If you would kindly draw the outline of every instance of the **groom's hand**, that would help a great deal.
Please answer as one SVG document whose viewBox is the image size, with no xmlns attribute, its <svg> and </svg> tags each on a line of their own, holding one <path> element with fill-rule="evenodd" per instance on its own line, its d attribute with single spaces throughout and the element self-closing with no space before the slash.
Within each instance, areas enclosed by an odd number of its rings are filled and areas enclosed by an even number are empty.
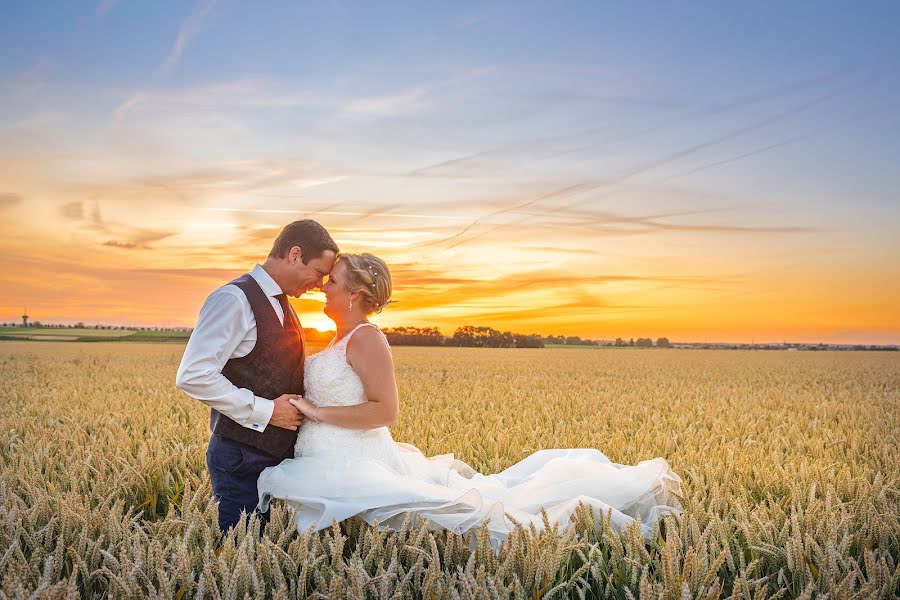
<svg viewBox="0 0 900 600">
<path fill-rule="evenodd" d="M 274 400 L 274 409 L 269 424 L 282 428 L 294 431 L 297 431 L 303 417 L 302 413 L 290 403 L 290 399 L 296 398 L 297 394 L 283 394 Z"/>
</svg>

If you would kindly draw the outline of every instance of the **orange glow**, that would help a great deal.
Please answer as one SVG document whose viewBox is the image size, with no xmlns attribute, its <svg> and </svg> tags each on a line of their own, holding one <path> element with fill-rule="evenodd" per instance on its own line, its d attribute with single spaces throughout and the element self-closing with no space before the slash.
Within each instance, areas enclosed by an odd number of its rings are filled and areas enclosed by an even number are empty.
<svg viewBox="0 0 900 600">
<path fill-rule="evenodd" d="M 0 208 L 0 321 L 18 321 L 25 306 L 35 321 L 192 327 L 200 306 L 211 291 L 263 261 L 281 226 L 296 217 L 319 218 L 344 251 L 372 251 L 391 265 L 396 302 L 373 320 L 382 326 L 437 326 L 448 336 L 460 325 L 481 325 L 522 333 L 574 335 L 598 339 L 665 336 L 674 341 L 782 341 L 880 343 L 900 343 L 900 285 L 889 223 L 873 225 L 856 246 L 828 232 L 766 230 L 742 221 L 699 225 L 701 217 L 670 218 L 665 228 L 638 226 L 624 205 L 617 216 L 560 210 L 531 218 L 526 213 L 483 218 L 498 207 L 516 206 L 516 198 L 498 198 L 493 206 L 463 201 L 434 207 L 380 206 L 330 209 L 326 199 L 309 206 L 309 212 L 219 210 L 231 195 L 228 177 L 211 174 L 201 181 L 168 181 L 163 203 L 158 188 L 108 175 L 104 184 L 51 184 L 45 173 L 53 164 L 24 158 L 0 160 L 0 173 L 15 192 Z M 335 328 L 323 312 L 320 293 L 293 301 L 305 326 L 325 331 Z M 192 203 L 172 202 L 179 192 L 194 194 Z M 441 218 L 426 219 L 430 211 Z"/>
</svg>

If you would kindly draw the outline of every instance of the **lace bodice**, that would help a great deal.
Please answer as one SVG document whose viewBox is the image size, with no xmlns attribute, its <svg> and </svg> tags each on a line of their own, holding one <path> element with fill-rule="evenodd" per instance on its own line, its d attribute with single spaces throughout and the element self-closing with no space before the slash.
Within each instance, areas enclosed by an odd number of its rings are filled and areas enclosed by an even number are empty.
<svg viewBox="0 0 900 600">
<path fill-rule="evenodd" d="M 304 367 L 305 397 L 318 406 L 349 406 L 359 404 L 367 401 L 362 381 L 346 360 L 347 344 L 354 333 L 362 327 L 370 326 L 375 328 L 387 342 L 386 336 L 371 323 L 362 323 L 338 341 L 333 341 L 322 351 L 306 358 Z M 393 463 L 391 459 L 396 452 L 389 430 L 385 427 L 363 430 L 349 429 L 305 419 L 301 426 L 295 447 L 295 457 L 326 453 L 332 456 L 343 454 L 352 457 L 368 456 Z"/>
<path fill-rule="evenodd" d="M 356 327 L 348 334 L 336 342 L 334 340 L 323 350 L 306 358 L 304 370 L 305 397 L 318 406 L 347 406 L 361 403 L 366 401 L 363 383 L 346 360 L 347 345 L 354 333 L 362 327 L 370 326 L 383 335 L 373 324 L 363 323 Z"/>
</svg>

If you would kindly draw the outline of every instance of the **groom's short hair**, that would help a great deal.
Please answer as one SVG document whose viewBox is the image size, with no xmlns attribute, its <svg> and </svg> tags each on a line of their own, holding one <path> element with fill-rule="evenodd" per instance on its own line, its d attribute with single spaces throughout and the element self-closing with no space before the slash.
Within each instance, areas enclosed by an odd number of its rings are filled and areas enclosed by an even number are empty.
<svg viewBox="0 0 900 600">
<path fill-rule="evenodd" d="M 310 219 L 303 219 L 288 224 L 277 237 L 270 252 L 269 257 L 278 258 L 286 258 L 292 247 L 297 246 L 301 248 L 303 264 L 308 264 L 309 260 L 318 258 L 327 250 L 332 250 L 336 255 L 339 251 L 338 247 L 325 228 L 315 221 Z"/>
</svg>

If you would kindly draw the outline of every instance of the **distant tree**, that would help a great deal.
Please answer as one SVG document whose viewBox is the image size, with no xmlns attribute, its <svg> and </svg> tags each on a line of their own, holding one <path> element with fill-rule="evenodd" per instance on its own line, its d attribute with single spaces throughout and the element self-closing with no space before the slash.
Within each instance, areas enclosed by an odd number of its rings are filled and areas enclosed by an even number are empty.
<svg viewBox="0 0 900 600">
<path fill-rule="evenodd" d="M 614 343 L 615 346 L 619 347 L 624 346 L 626 345 L 623 339 L 619 337 L 617 337 Z"/>
<path fill-rule="evenodd" d="M 648 338 L 638 338 L 634 345 L 638 347 L 652 347 L 653 343 L 652 339 Z"/>
<path fill-rule="evenodd" d="M 487 347 L 509 347 L 512 343 L 512 337 L 510 332 L 500 332 L 495 330 L 494 329 L 484 342 Z"/>
<path fill-rule="evenodd" d="M 534 334 L 527 335 L 519 334 L 514 334 L 515 348 L 543 348 L 544 344 L 540 335 Z"/>
<path fill-rule="evenodd" d="M 502 332 L 489 327 L 464 326 L 457 329 L 451 338 L 446 339 L 446 344 L 453 346 L 506 348 L 525 347 L 543 347 L 543 342 L 540 336 L 536 335 L 527 336 L 506 331 Z"/>
<path fill-rule="evenodd" d="M 628 344 L 630 346 L 634 346 L 635 344 L 635 342 L 634 338 L 630 338 L 630 340 Z"/>
<path fill-rule="evenodd" d="M 390 344 L 395 345 L 434 346 L 439 346 L 444 344 L 444 337 L 436 327 L 423 328 L 413 327 L 397 327 L 395 328 L 386 328 L 382 330 L 385 334 Z"/>
<path fill-rule="evenodd" d="M 660 348 L 668 348 L 672 347 L 671 343 L 669 341 L 666 337 L 659 337 L 656 342 L 656 346 Z"/>
<path fill-rule="evenodd" d="M 490 347 L 492 341 L 498 338 L 499 332 L 489 327 L 464 326 L 457 329 L 448 343 L 452 340 L 452 345 L 471 347 Z"/>
</svg>

